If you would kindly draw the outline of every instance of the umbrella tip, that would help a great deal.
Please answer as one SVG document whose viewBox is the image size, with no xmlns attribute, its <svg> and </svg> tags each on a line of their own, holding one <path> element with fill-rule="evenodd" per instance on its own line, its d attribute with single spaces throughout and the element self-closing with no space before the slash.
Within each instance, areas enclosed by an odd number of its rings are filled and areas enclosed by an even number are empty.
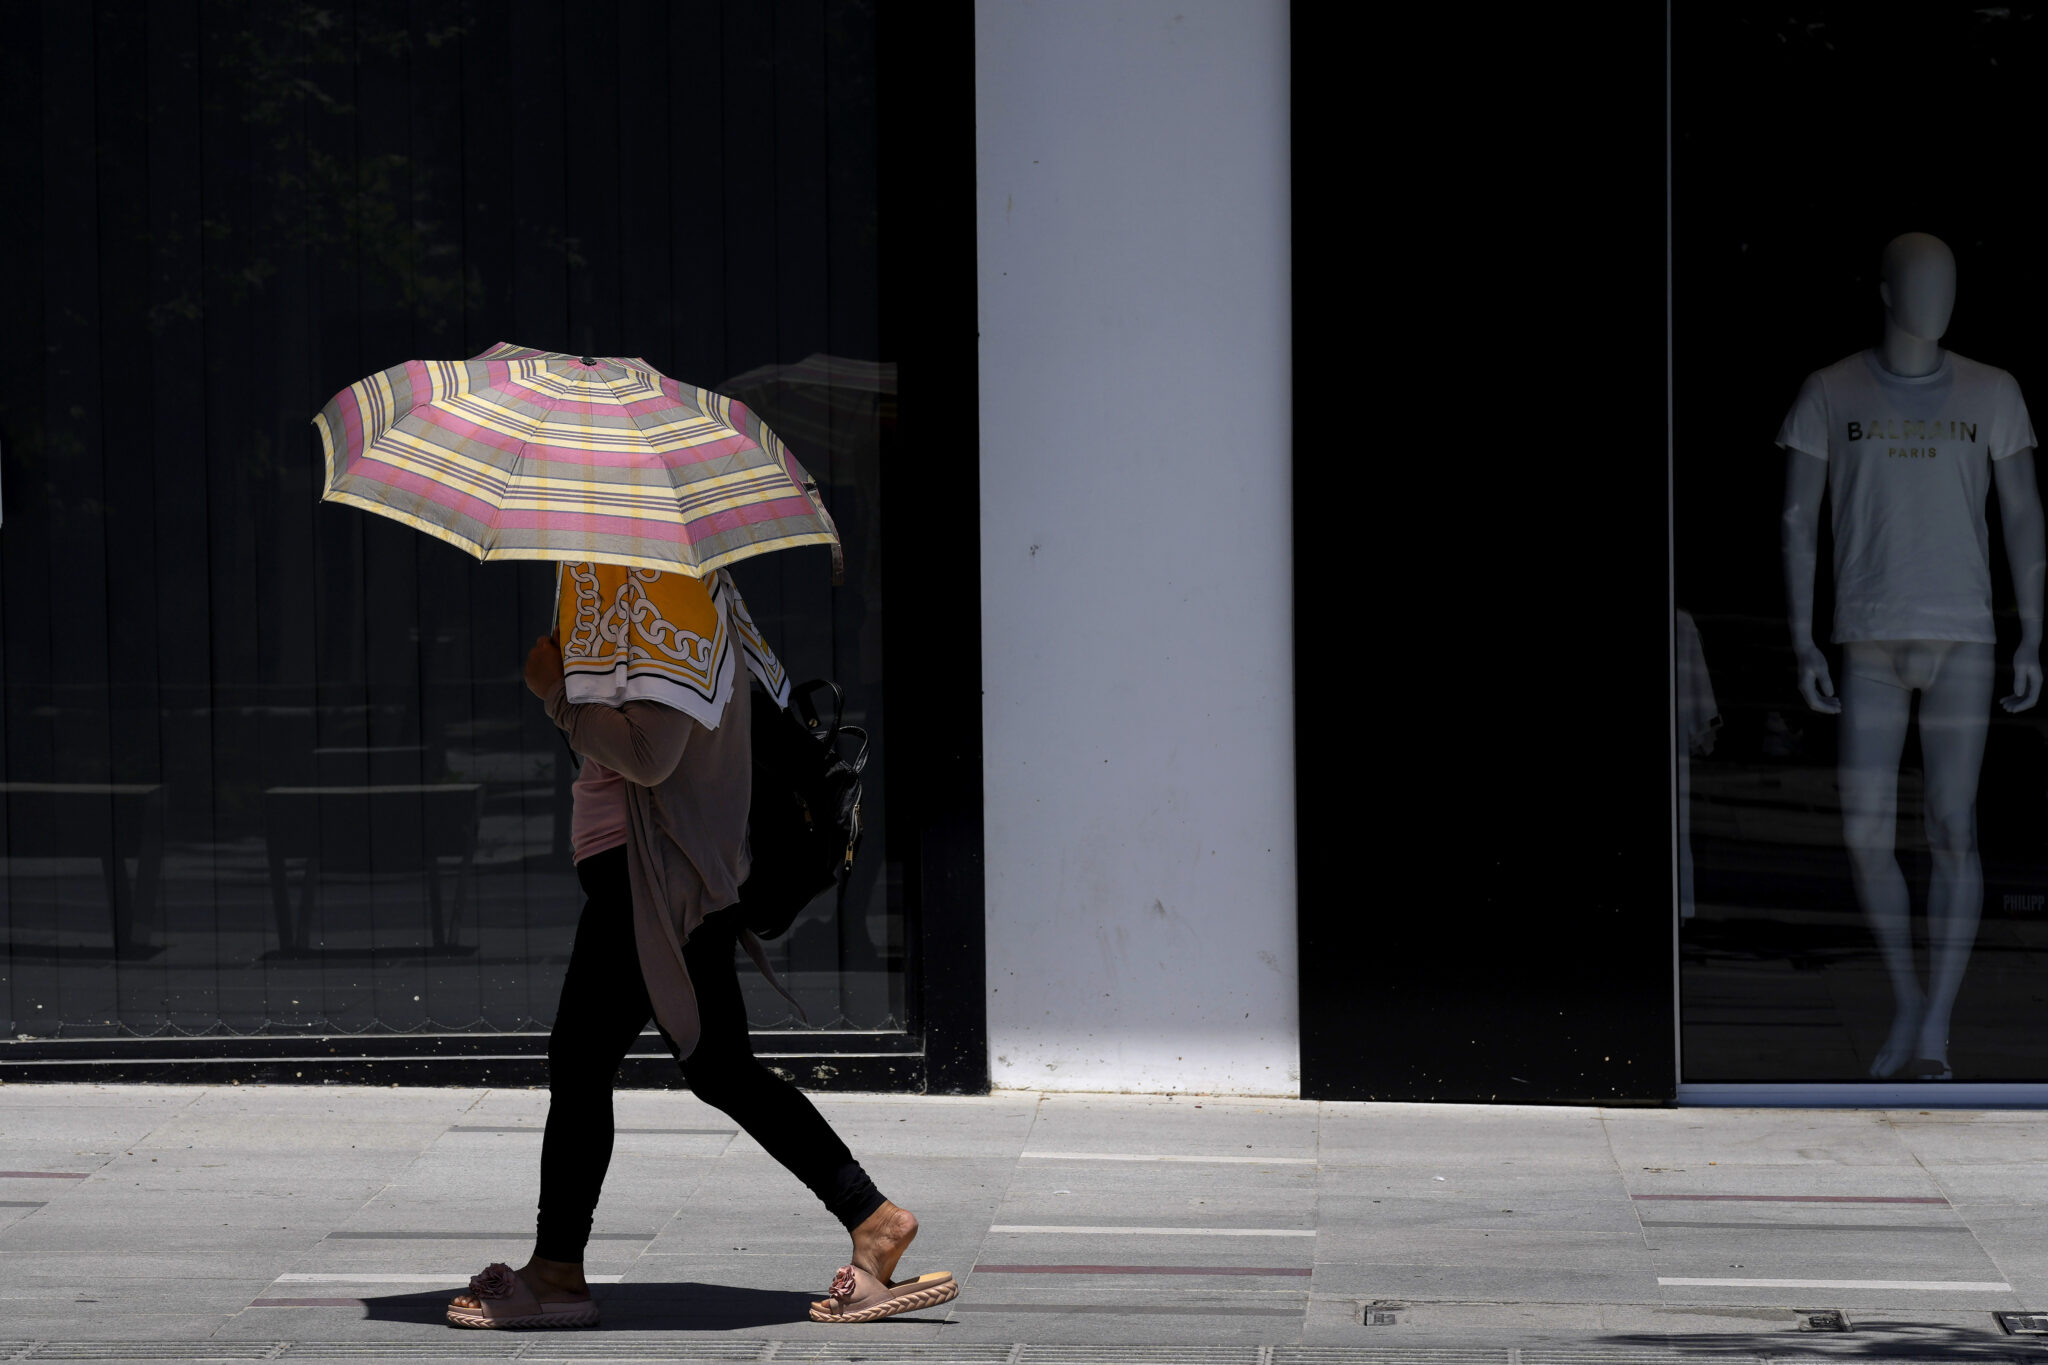
<svg viewBox="0 0 2048 1365">
<path fill-rule="evenodd" d="M 580 357 L 581 363 L 587 366 L 593 366 L 597 363 L 592 356 L 587 355 Z"/>
</svg>

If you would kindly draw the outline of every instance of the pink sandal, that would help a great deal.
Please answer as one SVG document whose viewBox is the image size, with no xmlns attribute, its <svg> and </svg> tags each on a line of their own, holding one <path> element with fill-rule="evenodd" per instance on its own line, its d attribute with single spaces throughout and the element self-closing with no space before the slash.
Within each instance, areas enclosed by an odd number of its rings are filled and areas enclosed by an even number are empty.
<svg viewBox="0 0 2048 1365">
<path fill-rule="evenodd" d="M 831 1284 L 828 1299 L 812 1305 L 809 1316 L 812 1321 L 831 1323 L 854 1323 L 867 1322 L 948 1302 L 958 1296 L 959 1286 L 949 1272 L 932 1272 L 912 1279 L 885 1284 L 864 1270 L 850 1265 L 839 1268 Z"/>
<path fill-rule="evenodd" d="M 445 1315 L 452 1325 L 477 1328 L 537 1328 L 597 1326 L 599 1320 L 595 1304 L 589 1297 L 572 1301 L 543 1303 L 511 1268 L 503 1263 L 493 1263 L 470 1280 L 469 1291 L 480 1307 L 466 1308 L 450 1304 Z"/>
</svg>

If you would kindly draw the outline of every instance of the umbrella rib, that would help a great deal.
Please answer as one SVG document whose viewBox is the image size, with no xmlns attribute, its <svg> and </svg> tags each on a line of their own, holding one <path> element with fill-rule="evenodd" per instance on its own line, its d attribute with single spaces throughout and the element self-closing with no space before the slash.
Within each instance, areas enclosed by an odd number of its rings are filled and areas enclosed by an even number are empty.
<svg viewBox="0 0 2048 1365">
<path fill-rule="evenodd" d="M 638 419 L 638 415 L 622 404 L 620 410 L 645 440 L 648 434 Z M 679 536 L 677 540 L 679 556 L 685 554 L 694 556 L 696 547 L 690 543 L 686 536 Z M 694 563 L 686 566 L 679 564 L 679 568 L 693 577 L 702 577 L 702 566 Z M 681 515 L 680 498 L 681 489 L 675 483 L 671 475 L 669 491 L 671 498 L 678 501 L 678 515 Z M 720 418 L 720 424 L 737 435 L 746 435 L 729 421 Z M 614 382 L 609 379 L 601 380 L 609 391 Z M 656 391 L 666 399 L 667 395 L 657 382 Z M 756 442 L 757 447 L 768 453 L 765 448 Z"/>
<path fill-rule="evenodd" d="M 488 561 L 490 549 L 495 548 L 501 537 L 502 527 L 499 520 L 504 515 L 512 486 L 519 476 L 517 471 L 525 463 L 527 451 L 534 442 L 526 438 L 514 454 L 512 468 L 508 471 L 507 496 L 500 498 L 495 508 L 490 526 L 491 540 L 482 559 Z M 534 432 L 542 431 L 565 399 L 562 394 L 547 395 L 547 410 L 535 423 Z M 542 355 L 531 358 L 541 361 L 542 373 L 549 373 Z"/>
</svg>

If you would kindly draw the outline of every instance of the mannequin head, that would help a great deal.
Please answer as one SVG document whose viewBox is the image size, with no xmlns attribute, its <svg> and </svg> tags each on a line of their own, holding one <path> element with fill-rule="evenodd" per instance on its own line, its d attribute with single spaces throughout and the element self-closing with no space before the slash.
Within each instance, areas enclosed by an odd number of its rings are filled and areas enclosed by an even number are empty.
<svg viewBox="0 0 2048 1365">
<path fill-rule="evenodd" d="M 1887 312 L 1888 328 L 1922 341 L 1936 342 L 1947 332 L 1955 300 L 1956 272 L 1954 256 L 1944 243 L 1929 234 L 1913 232 L 1895 238 L 1884 248 L 1880 271 L 1880 294 Z"/>
</svg>

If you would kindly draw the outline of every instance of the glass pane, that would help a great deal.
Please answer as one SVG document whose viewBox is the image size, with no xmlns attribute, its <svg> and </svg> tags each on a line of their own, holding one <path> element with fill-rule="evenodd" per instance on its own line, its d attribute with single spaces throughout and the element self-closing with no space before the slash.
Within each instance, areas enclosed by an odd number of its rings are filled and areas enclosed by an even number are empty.
<svg viewBox="0 0 2048 1365">
<path fill-rule="evenodd" d="M 895 368 L 880 355 L 875 20 L 870 3 L 801 1 L 773 6 L 521 9 L 483 23 L 475 5 L 415 5 L 409 30 L 343 9 L 332 32 L 291 6 L 153 13 L 149 25 L 43 36 L 62 60 L 3 96 L 20 122 L 52 131 L 15 148 L 30 183 L 4 231 L 43 292 L 0 377 L 0 662 L 6 685 L 0 749 L 0 1022 L 17 1038 L 546 1030 L 582 904 L 569 857 L 570 755 L 519 678 L 528 643 L 549 625 L 554 570 L 545 564 L 488 564 L 390 520 L 317 500 L 324 478 L 311 418 L 339 388 L 408 358 L 465 359 L 498 342 L 631 357 L 755 405 L 816 477 L 845 539 L 846 585 L 835 590 L 824 550 L 789 551 L 737 571 L 753 615 L 796 679 L 833 678 L 872 744 L 863 807 L 867 835 L 842 906 L 826 897 L 770 948 L 817 1028 L 901 1030 L 905 1019 L 903 878 L 888 860 L 879 448 L 895 406 Z M 757 1027 L 797 1027 L 782 999 L 742 967 Z"/>
<path fill-rule="evenodd" d="M 2048 944 L 2048 725 L 2028 676 L 2040 624 L 2040 509 L 2025 404 L 2040 393 L 2038 247 L 2027 217 L 1989 187 L 2032 153 L 2032 102 L 2045 68 L 2022 10 L 1709 4 L 1674 9 L 1674 503 L 1683 1073 L 1685 1081 L 2040 1080 L 2048 1077 L 2048 1021 L 2037 1000 Z M 1879 113 L 1865 101 L 1870 74 L 1903 56 L 1972 90 L 1957 123 Z"/>
</svg>

